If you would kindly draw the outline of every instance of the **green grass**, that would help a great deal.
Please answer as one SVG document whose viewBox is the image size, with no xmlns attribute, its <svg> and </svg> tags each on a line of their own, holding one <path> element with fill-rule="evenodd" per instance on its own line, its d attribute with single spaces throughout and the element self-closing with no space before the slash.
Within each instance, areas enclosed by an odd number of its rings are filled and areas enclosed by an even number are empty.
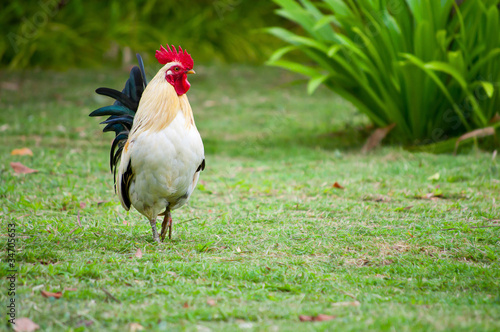
<svg viewBox="0 0 500 332">
<path fill-rule="evenodd" d="M 108 166 L 108 149 L 113 135 L 101 133 L 98 121 L 86 115 L 109 101 L 92 93 L 97 86 L 121 87 L 129 74 L 125 71 L 94 72 L 90 71 L 1 73 L 0 112 L 0 189 L 2 230 L 1 251 L 6 253 L 7 223 L 16 223 L 18 243 L 17 317 L 29 317 L 45 331 L 127 331 L 132 322 L 140 323 L 147 331 L 236 331 L 333 331 L 385 330 L 402 331 L 498 331 L 500 327 L 500 223 L 500 185 L 498 164 L 488 152 L 461 149 L 459 156 L 410 153 L 399 147 L 385 147 L 367 155 L 358 153 L 366 137 L 368 120 L 343 101 L 321 87 L 314 96 L 306 96 L 303 86 L 285 84 L 296 77 L 273 68 L 197 66 L 189 94 L 198 127 L 205 141 L 207 167 L 189 204 L 174 212 L 174 240 L 158 245 L 153 242 L 148 221 L 136 212 L 124 212 L 113 192 L 113 182 Z M 299 322 L 299 315 L 335 314 L 336 319 L 325 322 Z M 40 171 L 34 174 L 15 175 L 8 164 L 17 161 Z M 6 255 L 2 254 L 1 304 L 7 304 Z M 35 156 L 10 156 L 12 149 L 30 147 Z M 39 290 L 64 291 L 61 299 L 43 298 Z M 334 303 L 359 300 L 360 306 L 339 306 Z M 422 199 L 427 193 L 442 194 L 443 198 Z M 134 256 L 138 248 L 144 253 L 141 259 Z M 104 294 L 103 287 L 121 303 Z M 337 181 L 345 190 L 331 187 Z"/>
</svg>

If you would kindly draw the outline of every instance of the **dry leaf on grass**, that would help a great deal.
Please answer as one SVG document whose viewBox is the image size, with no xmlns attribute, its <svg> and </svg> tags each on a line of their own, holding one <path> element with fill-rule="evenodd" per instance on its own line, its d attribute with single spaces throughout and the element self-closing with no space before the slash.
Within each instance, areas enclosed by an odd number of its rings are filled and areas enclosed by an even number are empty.
<svg viewBox="0 0 500 332">
<path fill-rule="evenodd" d="M 189 305 L 186 301 L 183 305 L 183 308 L 189 308 Z"/>
<path fill-rule="evenodd" d="M 170 275 L 174 277 L 175 277 L 179 276 L 174 272 L 170 271 L 166 271 L 165 273 Z"/>
<path fill-rule="evenodd" d="M 20 318 L 15 319 L 15 325 L 13 325 L 13 327 L 14 331 L 19 332 L 32 332 L 40 328 L 38 324 L 34 323 L 33 321 L 28 318 L 24 317 Z"/>
<path fill-rule="evenodd" d="M 94 322 L 90 320 L 82 320 L 78 322 L 77 322 L 75 326 L 75 327 L 79 328 L 77 327 L 81 327 L 83 326 L 87 327 L 91 326 Z"/>
<path fill-rule="evenodd" d="M 436 180 L 436 181 L 440 179 L 440 173 L 438 172 L 428 177 L 427 180 Z"/>
<path fill-rule="evenodd" d="M 442 198 L 443 196 L 443 194 L 441 193 L 429 193 L 425 194 L 426 195 L 420 197 L 420 198 L 425 199 L 435 200 L 439 198 Z"/>
<path fill-rule="evenodd" d="M 500 122 L 500 114 L 498 113 L 496 113 L 493 117 L 489 122 L 489 123 L 494 124 L 492 123 Z"/>
<path fill-rule="evenodd" d="M 135 254 L 135 257 L 138 258 L 142 258 L 142 252 L 140 248 L 138 248 Z"/>
<path fill-rule="evenodd" d="M 370 151 L 376 147 L 380 145 L 381 141 L 387 136 L 387 134 L 397 125 L 394 123 L 385 127 L 376 129 L 370 136 L 367 140 L 365 144 L 362 149 L 362 153 L 366 153 Z"/>
<path fill-rule="evenodd" d="M 207 304 L 210 306 L 214 306 L 216 305 L 216 301 L 213 299 L 207 299 Z"/>
<path fill-rule="evenodd" d="M 340 302 L 332 303 L 332 306 L 337 307 L 353 306 L 358 307 L 356 306 L 360 306 L 360 302 L 358 301 L 349 301 L 347 302 Z"/>
<path fill-rule="evenodd" d="M 15 149 L 11 151 L 11 155 L 15 155 L 24 156 L 26 155 L 33 156 L 33 153 L 29 148 L 25 147 L 20 149 Z"/>
<path fill-rule="evenodd" d="M 0 83 L 1 88 L 6 90 L 13 91 L 18 91 L 19 89 L 19 83 L 15 82 L 11 82 L 6 81 L 2 82 Z"/>
<path fill-rule="evenodd" d="M 474 137 L 476 138 L 495 135 L 495 131 L 494 127 L 487 127 L 485 128 L 477 129 L 467 133 L 463 135 L 458 138 L 455 144 L 455 148 L 454 153 L 456 155 L 459 145 L 460 142 Z"/>
<path fill-rule="evenodd" d="M 342 187 L 338 182 L 335 182 L 332 186 L 333 188 L 344 189 L 343 185 Z"/>
<path fill-rule="evenodd" d="M 132 332 L 140 331 L 144 330 L 144 327 L 138 323 L 132 322 L 134 323 L 130 323 L 129 327 L 129 331 Z"/>
<path fill-rule="evenodd" d="M 80 216 L 80 211 L 78 211 L 77 214 L 77 222 L 80 228 L 81 226 L 82 228 Z"/>
<path fill-rule="evenodd" d="M 300 314 L 299 319 L 301 322 L 308 322 L 313 321 L 311 322 L 322 321 L 327 321 L 332 320 L 336 318 L 336 316 L 330 315 L 318 314 L 320 315 L 314 316 L 301 315 Z"/>
<path fill-rule="evenodd" d="M 39 172 L 26 166 L 19 162 L 11 162 L 10 165 L 14 172 L 20 174 L 26 174 Z"/>
<path fill-rule="evenodd" d="M 106 294 L 108 298 L 118 303 L 121 303 L 121 301 L 112 295 L 107 289 L 103 288 L 100 289 Z"/>
<path fill-rule="evenodd" d="M 53 297 L 57 299 L 61 298 L 62 296 L 62 292 L 58 292 L 54 293 L 41 290 L 41 295 L 46 298 Z"/>
</svg>

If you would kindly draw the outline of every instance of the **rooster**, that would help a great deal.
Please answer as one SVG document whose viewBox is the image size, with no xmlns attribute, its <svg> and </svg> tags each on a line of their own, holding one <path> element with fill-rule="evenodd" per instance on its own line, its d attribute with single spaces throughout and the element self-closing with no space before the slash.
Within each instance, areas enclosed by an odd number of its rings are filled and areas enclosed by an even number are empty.
<svg viewBox="0 0 500 332">
<path fill-rule="evenodd" d="M 114 175 L 115 191 L 118 195 L 122 205 L 128 211 L 132 206 L 150 221 L 154 242 L 164 241 L 168 227 L 170 240 L 172 235 L 172 222 L 171 211 L 180 207 L 188 201 L 198 181 L 199 173 L 205 168 L 204 145 L 195 124 L 191 107 L 186 94 L 190 86 L 186 75 L 194 74 L 192 57 L 179 46 L 178 50 L 167 45 L 167 50 L 162 46 L 156 52 L 156 58 L 163 66 L 148 84 L 142 59 L 138 53 L 139 67 L 134 66 L 122 92 L 107 88 L 97 88 L 96 93 L 116 99 L 113 105 L 100 108 L 92 112 L 89 116 L 110 116 L 102 124 L 106 124 L 103 131 L 114 131 L 116 135 L 111 147 L 110 156 L 110 168 Z M 158 215 L 164 215 L 161 232 L 159 236 L 156 225 L 156 220 Z"/>
</svg>

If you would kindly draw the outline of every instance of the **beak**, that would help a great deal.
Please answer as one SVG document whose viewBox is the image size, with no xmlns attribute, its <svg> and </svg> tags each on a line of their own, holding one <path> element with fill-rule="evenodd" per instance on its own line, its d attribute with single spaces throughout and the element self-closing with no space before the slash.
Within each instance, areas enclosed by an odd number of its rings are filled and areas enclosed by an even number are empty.
<svg viewBox="0 0 500 332">
<path fill-rule="evenodd" d="M 193 69 L 189 69 L 191 70 L 186 71 L 186 74 L 195 74 L 195 71 Z"/>
</svg>

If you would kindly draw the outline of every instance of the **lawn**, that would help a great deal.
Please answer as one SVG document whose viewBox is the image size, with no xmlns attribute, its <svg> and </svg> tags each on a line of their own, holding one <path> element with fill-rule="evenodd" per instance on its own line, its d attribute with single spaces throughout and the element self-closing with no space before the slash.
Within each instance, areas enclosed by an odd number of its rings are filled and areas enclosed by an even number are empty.
<svg viewBox="0 0 500 332">
<path fill-rule="evenodd" d="M 111 101 L 92 92 L 101 85 L 121 89 L 128 75 L 126 70 L 72 70 L 61 73 L 42 71 L 0 72 L 0 172 L 2 273 L 0 299 L 5 312 L 8 301 L 7 224 L 16 223 L 17 284 L 16 289 L 17 317 L 28 317 L 44 331 L 147 331 L 361 331 L 496 331 L 500 330 L 500 176 L 498 162 L 491 153 L 466 146 L 457 156 L 446 154 L 411 153 L 398 146 L 383 147 L 364 155 L 359 152 L 367 135 L 367 119 L 347 103 L 321 88 L 313 97 L 306 94 L 304 85 L 293 84 L 295 77 L 277 69 L 240 66 L 197 66 L 189 96 L 205 146 L 207 167 L 189 204 L 174 212 L 173 240 L 157 245 L 152 239 L 149 223 L 137 211 L 125 212 L 114 194 L 108 159 L 112 133 L 102 133 L 99 119 L 87 117 L 92 110 Z M 25 175 L 15 174 L 9 163 L 18 161 L 39 172 Z M 300 322 L 299 316 L 335 315 L 335 319 L 320 322 Z M 34 156 L 12 156 L 11 150 L 29 147 Z M 63 292 L 60 298 L 42 296 L 42 291 Z"/>
</svg>

